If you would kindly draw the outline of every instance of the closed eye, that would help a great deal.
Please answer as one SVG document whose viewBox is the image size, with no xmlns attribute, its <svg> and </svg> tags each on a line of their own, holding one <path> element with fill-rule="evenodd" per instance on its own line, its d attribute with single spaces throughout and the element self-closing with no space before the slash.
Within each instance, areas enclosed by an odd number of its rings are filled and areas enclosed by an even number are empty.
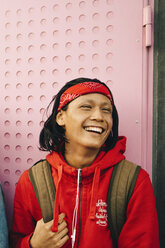
<svg viewBox="0 0 165 248">
<path fill-rule="evenodd" d="M 103 112 L 112 113 L 112 109 L 110 108 L 103 108 L 102 110 Z"/>
<path fill-rule="evenodd" d="M 82 109 L 88 110 L 92 108 L 92 106 L 90 105 L 83 105 L 79 107 Z"/>
</svg>

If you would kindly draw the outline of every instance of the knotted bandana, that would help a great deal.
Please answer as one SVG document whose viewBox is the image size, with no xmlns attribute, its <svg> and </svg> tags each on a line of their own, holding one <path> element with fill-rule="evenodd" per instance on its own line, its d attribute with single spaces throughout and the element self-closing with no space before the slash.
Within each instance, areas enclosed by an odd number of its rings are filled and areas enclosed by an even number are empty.
<svg viewBox="0 0 165 248">
<path fill-rule="evenodd" d="M 85 82 L 77 84 L 73 86 L 72 86 L 65 91 L 61 96 L 59 106 L 57 112 L 58 112 L 67 104 L 73 100 L 77 98 L 82 95 L 93 93 L 99 93 L 104 95 L 109 98 L 112 105 L 113 105 L 113 99 L 111 93 L 106 86 L 100 83 L 96 82 Z"/>
</svg>

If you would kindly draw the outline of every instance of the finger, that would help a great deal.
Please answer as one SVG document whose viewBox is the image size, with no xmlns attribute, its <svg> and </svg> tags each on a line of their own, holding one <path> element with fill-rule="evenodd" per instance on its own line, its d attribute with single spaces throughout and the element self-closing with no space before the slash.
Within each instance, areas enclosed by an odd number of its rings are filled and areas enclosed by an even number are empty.
<svg viewBox="0 0 165 248">
<path fill-rule="evenodd" d="M 63 229 L 60 233 L 56 234 L 58 233 L 54 234 L 54 240 L 57 244 L 64 236 L 66 236 L 68 232 L 68 228 Z"/>
<path fill-rule="evenodd" d="M 62 212 L 60 215 L 59 213 L 59 218 L 58 223 L 61 224 L 65 216 L 64 212 L 63 214 Z"/>
<path fill-rule="evenodd" d="M 70 236 L 66 235 L 58 242 L 58 247 L 62 247 L 69 239 L 69 237 Z"/>
<path fill-rule="evenodd" d="M 60 232 L 64 229 L 65 229 L 67 225 L 66 221 L 63 221 L 62 223 L 58 225 L 58 232 Z"/>
<path fill-rule="evenodd" d="M 63 238 L 68 232 L 68 228 L 67 227 L 64 229 L 59 233 L 58 234 L 59 240 Z"/>
<path fill-rule="evenodd" d="M 54 221 L 52 218 L 52 220 L 46 223 L 44 223 L 46 228 L 50 230 L 52 227 Z M 66 214 L 62 213 L 59 215 L 59 223 L 62 223 L 63 221 L 63 217 L 64 219 L 65 215 Z M 43 222 L 43 219 L 42 220 Z"/>
</svg>

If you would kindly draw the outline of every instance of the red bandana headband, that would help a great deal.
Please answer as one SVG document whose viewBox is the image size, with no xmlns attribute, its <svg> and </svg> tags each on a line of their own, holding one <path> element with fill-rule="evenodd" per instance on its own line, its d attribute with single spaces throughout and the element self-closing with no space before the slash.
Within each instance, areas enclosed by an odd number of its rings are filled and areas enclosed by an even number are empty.
<svg viewBox="0 0 165 248">
<path fill-rule="evenodd" d="M 57 112 L 61 110 L 64 106 L 73 100 L 82 95 L 93 93 L 98 93 L 102 94 L 106 96 L 110 99 L 112 105 L 113 105 L 113 101 L 112 96 L 110 92 L 107 87 L 102 84 L 95 82 L 82 82 L 84 83 L 75 84 L 77 85 L 72 86 L 65 91 L 61 96 L 59 106 Z"/>
</svg>

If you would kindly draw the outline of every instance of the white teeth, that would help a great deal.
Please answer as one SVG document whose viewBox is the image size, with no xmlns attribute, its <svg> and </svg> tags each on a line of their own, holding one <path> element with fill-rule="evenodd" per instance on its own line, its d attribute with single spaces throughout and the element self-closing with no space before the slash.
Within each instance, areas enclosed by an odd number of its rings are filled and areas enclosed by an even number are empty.
<svg viewBox="0 0 165 248">
<path fill-rule="evenodd" d="M 103 128 L 99 127 L 85 127 L 86 132 L 87 131 L 100 133 L 100 135 L 103 131 Z"/>
</svg>

